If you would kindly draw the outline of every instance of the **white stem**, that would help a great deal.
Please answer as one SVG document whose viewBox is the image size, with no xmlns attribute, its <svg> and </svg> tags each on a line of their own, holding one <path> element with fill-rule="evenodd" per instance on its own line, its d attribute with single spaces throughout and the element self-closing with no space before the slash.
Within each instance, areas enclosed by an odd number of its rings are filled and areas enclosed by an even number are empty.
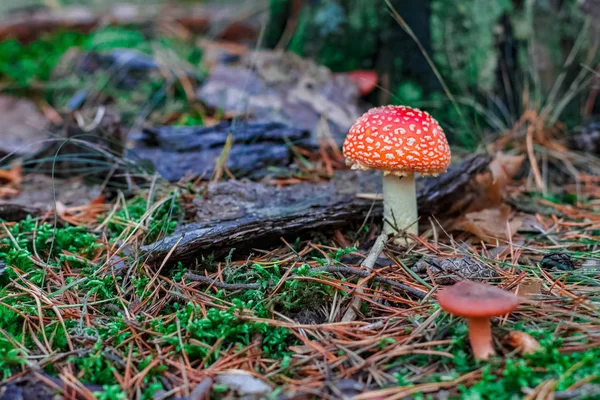
<svg viewBox="0 0 600 400">
<path fill-rule="evenodd" d="M 401 177 L 391 174 L 383 176 L 384 214 L 384 234 L 393 235 L 399 231 L 403 231 L 409 233 L 418 234 L 418 226 L 417 222 L 418 216 L 416 196 L 416 187 L 414 174 Z"/>
</svg>

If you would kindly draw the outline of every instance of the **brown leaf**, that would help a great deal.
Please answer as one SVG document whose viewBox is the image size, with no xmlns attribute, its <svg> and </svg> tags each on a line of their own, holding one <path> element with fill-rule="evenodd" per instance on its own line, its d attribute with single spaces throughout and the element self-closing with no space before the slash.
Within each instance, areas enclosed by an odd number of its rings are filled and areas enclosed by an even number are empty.
<svg viewBox="0 0 600 400">
<path fill-rule="evenodd" d="M 272 392 L 272 388 L 262 380 L 243 370 L 235 370 L 228 370 L 216 376 L 215 382 L 220 385 L 226 386 L 228 389 L 236 392 L 238 396 L 266 396 Z"/>
<path fill-rule="evenodd" d="M 542 280 L 537 278 L 531 279 L 526 278 L 519 283 L 517 291 L 517 295 L 526 297 L 538 295 L 541 293 L 542 285 Z"/>
<path fill-rule="evenodd" d="M 0 198 L 8 198 L 13 197 L 17 195 L 21 192 L 22 174 L 22 165 L 16 165 L 7 170 L 0 170 Z"/>
<path fill-rule="evenodd" d="M 514 156 L 499 152 L 495 156 L 493 160 L 489 165 L 489 171 L 479 175 L 476 178 L 480 192 L 479 201 L 475 202 L 469 207 L 469 211 L 475 211 L 496 206 L 502 204 L 504 190 L 519 169 L 525 157 L 524 155 Z"/>
<path fill-rule="evenodd" d="M 465 214 L 463 218 L 459 220 L 456 226 L 457 229 L 469 232 L 485 241 L 494 242 L 498 239 L 505 240 L 509 239 L 508 228 L 513 236 L 521 226 L 521 218 L 511 216 L 511 208 L 504 204 L 499 207 Z"/>
<path fill-rule="evenodd" d="M 538 342 L 531 336 L 525 332 L 517 331 L 511 331 L 506 335 L 504 339 L 506 344 L 518 350 L 520 354 L 531 354 L 535 353 L 540 350 L 540 346 Z"/>
<path fill-rule="evenodd" d="M 43 142 L 49 137 L 45 129 L 49 127 L 49 122 L 32 101 L 16 97 L 5 95 L 0 95 L 0 126 L 2 126 L 2 131 L 0 143 L 0 156 L 11 154 L 21 155 L 37 153 L 43 146 Z"/>
</svg>

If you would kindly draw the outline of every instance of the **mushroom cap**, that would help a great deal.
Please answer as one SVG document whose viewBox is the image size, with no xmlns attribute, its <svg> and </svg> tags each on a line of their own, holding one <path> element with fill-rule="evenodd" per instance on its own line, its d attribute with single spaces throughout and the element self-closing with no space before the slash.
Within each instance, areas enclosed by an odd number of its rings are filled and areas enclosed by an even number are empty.
<svg viewBox="0 0 600 400">
<path fill-rule="evenodd" d="M 445 172 L 450 163 L 451 155 L 450 149 L 444 132 L 437 121 L 426 112 L 405 106 L 382 106 L 370 110 L 361 116 L 351 128 L 344 142 L 343 151 L 347 162 L 352 168 L 361 170 L 376 169 L 382 170 L 386 174 L 392 173 L 400 176 L 417 172 L 423 175 L 435 175 Z"/>
<path fill-rule="evenodd" d="M 481 318 L 499 316 L 506 314 L 514 310 L 518 305 L 519 301 L 517 297 L 511 292 L 506 291 L 490 285 L 469 281 L 461 281 L 452 286 L 446 288 L 441 291 L 438 296 L 438 301 L 441 307 L 446 311 L 452 314 L 467 318 Z"/>
<path fill-rule="evenodd" d="M 351 79 L 358 87 L 360 96 L 365 96 L 372 92 L 377 86 L 378 76 L 376 72 L 371 70 L 357 70 L 346 73 L 347 77 Z"/>
</svg>

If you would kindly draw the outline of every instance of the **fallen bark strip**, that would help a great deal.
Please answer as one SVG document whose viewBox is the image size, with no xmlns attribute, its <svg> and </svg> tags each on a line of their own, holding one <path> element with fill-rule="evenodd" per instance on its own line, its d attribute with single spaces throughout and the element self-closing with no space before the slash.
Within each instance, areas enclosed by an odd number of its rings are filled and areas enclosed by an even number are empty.
<svg viewBox="0 0 600 400">
<path fill-rule="evenodd" d="M 43 210 L 39 208 L 26 205 L 22 204 L 12 203 L 8 203 L 4 204 L 0 203 L 0 219 L 5 221 L 12 222 L 20 221 L 24 219 L 29 215 L 34 216 L 38 216 L 43 214 Z"/>
<path fill-rule="evenodd" d="M 171 235 L 157 242 L 140 248 L 152 260 L 161 260 L 179 240 L 179 244 L 169 260 L 180 260 L 212 252 L 219 254 L 233 248 L 240 249 L 255 247 L 264 247 L 271 242 L 276 242 L 282 237 L 295 237 L 308 231 L 320 231 L 340 228 L 354 222 L 362 222 L 368 217 L 380 220 L 382 213 L 382 202 L 357 198 L 356 193 L 379 193 L 381 182 L 379 174 L 372 172 L 338 171 L 332 181 L 316 184 L 307 182 L 283 188 L 252 182 L 230 181 L 209 184 L 202 198 L 197 199 L 197 222 L 183 226 Z M 437 177 L 418 180 L 417 188 L 418 203 L 421 216 L 430 215 L 445 217 L 464 209 L 477 200 L 481 193 L 476 188 L 475 176 L 486 171 L 492 157 L 487 154 L 478 154 L 456 163 L 444 174 Z"/>
<path fill-rule="evenodd" d="M 215 161 L 223 150 L 229 134 L 232 135 L 233 144 L 229 152 L 227 167 L 236 177 L 249 177 L 257 180 L 268 174 L 271 167 L 288 167 L 294 158 L 288 142 L 307 147 L 313 145 L 308 132 L 288 127 L 280 123 L 240 122 L 223 122 L 217 125 L 209 127 L 179 127 L 168 126 L 154 127 L 130 134 L 131 148 L 127 150 L 127 156 L 133 159 L 138 159 L 150 162 L 162 177 L 170 181 L 176 181 L 191 173 L 196 176 L 210 176 L 214 173 Z"/>
<path fill-rule="evenodd" d="M 208 286 L 213 286 L 221 289 L 232 290 L 255 290 L 261 287 L 261 283 L 253 283 L 237 284 L 225 283 L 214 280 L 205 276 L 191 273 L 185 273 L 184 278 L 204 284 Z M 320 272 L 329 273 L 339 273 L 345 276 L 350 276 L 367 277 L 372 275 L 372 271 L 342 266 L 325 266 L 311 269 L 310 272 L 316 273 Z M 374 281 L 386 284 L 398 289 L 405 291 L 414 296 L 421 299 L 426 297 L 427 293 L 404 284 L 382 277 L 376 275 L 371 278 Z M 293 279 L 295 275 L 290 275 L 287 279 Z"/>
</svg>

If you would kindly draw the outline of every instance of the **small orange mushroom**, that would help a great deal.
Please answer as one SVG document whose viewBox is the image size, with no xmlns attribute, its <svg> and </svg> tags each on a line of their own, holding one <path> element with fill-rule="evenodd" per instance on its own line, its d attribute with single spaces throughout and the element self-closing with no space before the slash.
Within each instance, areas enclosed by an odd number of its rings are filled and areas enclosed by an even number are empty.
<svg viewBox="0 0 600 400">
<path fill-rule="evenodd" d="M 346 73 L 346 74 L 356 85 L 358 87 L 360 96 L 365 96 L 372 92 L 376 88 L 378 79 L 377 72 L 370 70 L 356 70 Z"/>
<path fill-rule="evenodd" d="M 507 314 L 511 312 L 518 306 L 519 300 L 514 294 L 490 285 L 468 281 L 462 281 L 452 286 L 444 289 L 438 294 L 438 301 L 442 309 L 454 315 L 463 317 L 468 320 L 469 338 L 475 359 L 486 359 L 495 354 L 493 346 L 490 322 L 490 318 Z"/>
</svg>

